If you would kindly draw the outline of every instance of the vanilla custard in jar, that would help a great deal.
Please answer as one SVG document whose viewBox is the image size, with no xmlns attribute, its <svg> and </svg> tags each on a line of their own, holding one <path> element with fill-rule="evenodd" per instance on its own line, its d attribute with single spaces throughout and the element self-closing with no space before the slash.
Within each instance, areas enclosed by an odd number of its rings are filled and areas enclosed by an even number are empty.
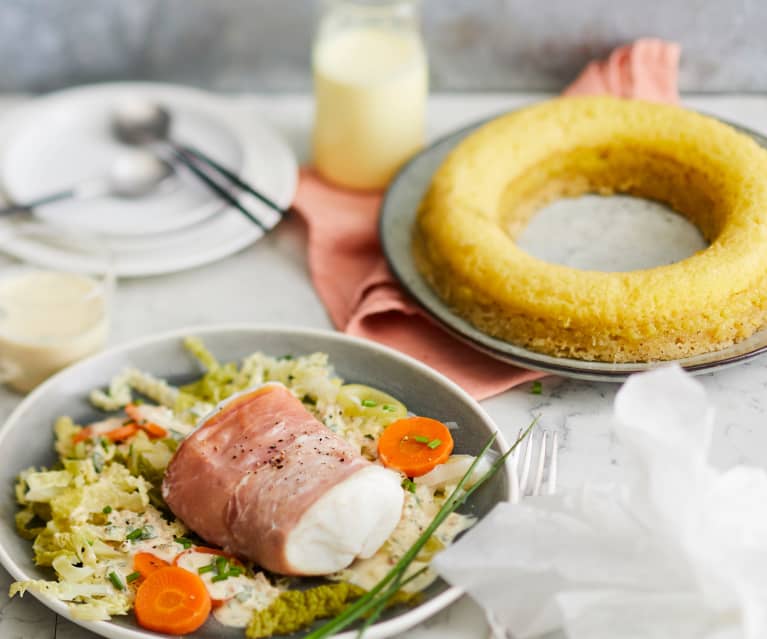
<svg viewBox="0 0 767 639">
<path fill-rule="evenodd" d="M 312 147 L 314 167 L 323 178 L 339 186 L 361 190 L 374 190 L 384 188 L 402 164 L 423 146 L 425 138 L 425 115 L 428 86 L 427 58 L 418 27 L 417 4 L 411 0 L 386 1 L 336 0 L 327 3 L 316 36 L 313 53 L 315 116 Z"/>
</svg>

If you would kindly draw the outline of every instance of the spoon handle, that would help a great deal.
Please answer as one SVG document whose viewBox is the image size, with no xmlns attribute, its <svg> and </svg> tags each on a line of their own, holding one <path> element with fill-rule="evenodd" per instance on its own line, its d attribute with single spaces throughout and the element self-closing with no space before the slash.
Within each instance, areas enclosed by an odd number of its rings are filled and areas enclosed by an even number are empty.
<svg viewBox="0 0 767 639">
<path fill-rule="evenodd" d="M 30 210 L 46 204 L 75 197 L 76 193 L 75 189 L 66 190 L 54 193 L 41 197 L 26 203 L 16 203 L 0 208 L 0 215 L 5 215 Z"/>
<path fill-rule="evenodd" d="M 176 159 L 183 164 L 212 191 L 236 209 L 250 221 L 257 226 L 265 233 L 269 230 L 265 225 L 241 204 L 237 197 L 210 177 L 205 171 L 198 166 L 196 162 L 174 144 L 170 143 L 166 145 Z"/>
<path fill-rule="evenodd" d="M 206 164 L 237 186 L 255 197 L 267 206 L 271 208 L 281 215 L 287 214 L 290 209 L 284 209 L 270 198 L 259 191 L 244 181 L 236 174 L 220 164 L 208 155 L 191 146 L 175 144 L 175 146 L 180 150 L 192 156 L 197 160 Z"/>
</svg>

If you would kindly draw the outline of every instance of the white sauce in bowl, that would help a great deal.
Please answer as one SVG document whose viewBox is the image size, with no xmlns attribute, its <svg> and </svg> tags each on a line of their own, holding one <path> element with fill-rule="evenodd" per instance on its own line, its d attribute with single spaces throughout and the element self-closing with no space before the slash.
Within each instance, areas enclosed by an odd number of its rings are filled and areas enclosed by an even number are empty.
<svg viewBox="0 0 767 639">
<path fill-rule="evenodd" d="M 100 349 L 105 343 L 108 329 L 106 296 L 102 284 L 87 276 L 61 272 L 35 270 L 18 272 L 0 279 L 0 380 L 5 381 L 18 391 L 26 392 L 60 369 Z"/>
</svg>

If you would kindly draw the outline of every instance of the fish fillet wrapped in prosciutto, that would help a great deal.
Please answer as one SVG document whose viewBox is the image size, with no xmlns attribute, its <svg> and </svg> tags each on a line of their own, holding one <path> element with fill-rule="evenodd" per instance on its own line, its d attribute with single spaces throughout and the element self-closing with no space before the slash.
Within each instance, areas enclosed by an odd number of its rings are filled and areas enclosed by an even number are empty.
<svg viewBox="0 0 767 639">
<path fill-rule="evenodd" d="M 324 575 L 345 568 L 356 558 L 372 557 L 389 536 L 401 518 L 404 496 L 399 475 L 363 458 L 356 448 L 317 420 L 287 388 L 278 384 L 270 384 L 238 396 L 225 403 L 181 444 L 167 467 L 162 489 L 164 498 L 171 511 L 204 540 L 251 560 L 273 572 L 289 575 Z"/>
</svg>

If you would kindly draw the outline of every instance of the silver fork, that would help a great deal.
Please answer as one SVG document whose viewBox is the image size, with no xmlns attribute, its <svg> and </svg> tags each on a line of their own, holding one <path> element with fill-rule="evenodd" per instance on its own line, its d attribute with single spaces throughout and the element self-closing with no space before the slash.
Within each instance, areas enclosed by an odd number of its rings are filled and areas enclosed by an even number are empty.
<svg viewBox="0 0 767 639">
<path fill-rule="evenodd" d="M 556 491 L 557 476 L 558 432 L 534 429 L 525 440 L 521 442 L 509 457 L 511 469 L 511 480 L 510 503 L 518 503 L 524 496 L 553 495 Z M 491 612 L 487 612 L 486 617 L 489 628 L 488 639 L 513 639 L 493 616 Z M 524 431 L 520 430 L 518 439 Z"/>
<path fill-rule="evenodd" d="M 510 456 L 511 474 L 511 490 L 509 502 L 518 503 L 523 496 L 536 496 L 542 494 L 551 495 L 556 492 L 558 443 L 558 431 L 534 430 L 521 442 Z M 523 435 L 521 429 L 519 435 Z"/>
</svg>

